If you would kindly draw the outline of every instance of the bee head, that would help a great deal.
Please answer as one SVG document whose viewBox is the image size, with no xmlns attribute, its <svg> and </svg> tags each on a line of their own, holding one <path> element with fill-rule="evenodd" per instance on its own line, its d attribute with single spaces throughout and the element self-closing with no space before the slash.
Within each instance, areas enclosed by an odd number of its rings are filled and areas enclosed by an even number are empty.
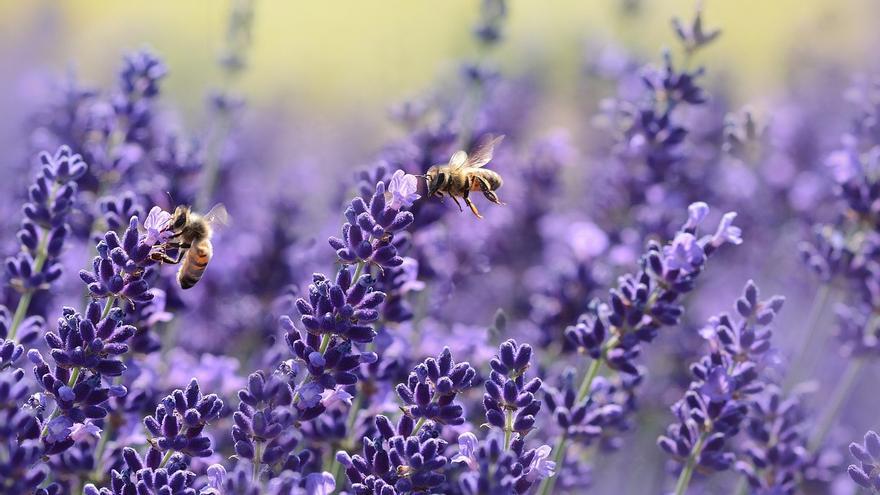
<svg viewBox="0 0 880 495">
<path fill-rule="evenodd" d="M 172 217 L 172 222 L 171 229 L 175 231 L 180 231 L 187 224 L 189 219 L 190 209 L 188 206 L 177 206 Z"/>
<path fill-rule="evenodd" d="M 436 166 L 432 166 L 423 177 L 426 179 L 428 190 L 427 197 L 433 196 L 443 185 L 446 182 L 447 178 L 446 174 L 440 170 L 440 167 Z"/>
</svg>

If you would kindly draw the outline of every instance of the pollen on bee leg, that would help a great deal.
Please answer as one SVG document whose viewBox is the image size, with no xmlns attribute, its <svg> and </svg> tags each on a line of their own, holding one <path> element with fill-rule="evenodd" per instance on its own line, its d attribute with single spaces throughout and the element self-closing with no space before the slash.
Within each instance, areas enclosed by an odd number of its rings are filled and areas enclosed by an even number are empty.
<svg viewBox="0 0 880 495">
<path fill-rule="evenodd" d="M 477 218 L 482 219 L 483 217 L 479 212 L 474 203 L 468 198 L 465 199 L 467 205 L 469 206 L 471 210 Z"/>
</svg>

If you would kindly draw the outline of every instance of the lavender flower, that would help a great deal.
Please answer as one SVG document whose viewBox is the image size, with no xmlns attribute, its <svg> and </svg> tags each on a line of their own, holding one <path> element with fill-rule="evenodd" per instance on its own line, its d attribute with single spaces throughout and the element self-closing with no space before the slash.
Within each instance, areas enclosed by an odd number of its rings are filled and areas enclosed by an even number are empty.
<svg viewBox="0 0 880 495">
<path fill-rule="evenodd" d="M 769 385 L 751 405 L 745 431 L 749 438 L 745 451 L 747 460 L 736 461 L 735 467 L 747 480 L 751 488 L 761 494 L 793 494 L 797 492 L 799 478 L 802 474 L 807 458 L 805 428 L 806 415 L 800 399 L 796 394 L 785 398 L 777 387 Z"/>
<path fill-rule="evenodd" d="M 152 437 L 150 443 L 153 449 L 163 453 L 168 457 L 176 451 L 194 457 L 207 457 L 212 455 L 211 440 L 202 433 L 208 423 L 218 418 L 224 403 L 214 394 L 202 395 L 198 382 L 193 379 L 185 390 L 178 389 L 163 399 L 157 407 L 154 414 L 144 418 L 144 424 Z"/>
<path fill-rule="evenodd" d="M 369 324 L 379 319 L 378 308 L 386 298 L 384 293 L 372 290 L 375 280 L 368 274 L 362 275 L 356 280 L 352 279 L 351 271 L 344 266 L 337 274 L 335 282 L 330 282 L 323 274 L 315 274 L 309 288 L 309 300 L 301 298 L 296 301 L 297 310 L 301 313 L 300 321 L 309 333 L 315 335 L 337 335 L 352 341 L 362 343 L 370 342 L 375 336 L 375 332 Z"/>
<path fill-rule="evenodd" d="M 395 182 L 390 205 L 386 200 L 385 184 L 381 182 L 377 183 L 375 191 L 368 205 L 359 197 L 352 200 L 350 206 L 344 211 L 347 221 L 343 226 L 343 238 L 330 237 L 329 242 L 343 263 L 357 263 L 362 262 L 376 265 L 382 268 L 398 267 L 403 261 L 397 253 L 397 248 L 391 241 L 393 234 L 405 230 L 414 220 L 413 213 L 399 210 L 410 200 L 412 181 L 415 177 L 399 176 L 399 180 Z M 407 194 L 405 200 L 397 196 L 401 194 Z"/>
<path fill-rule="evenodd" d="M 672 242 L 663 247 L 653 242 L 649 243 L 647 251 L 640 261 L 641 268 L 638 273 L 625 275 L 619 279 L 618 288 L 610 290 L 608 304 L 594 304 L 591 312 L 581 317 L 577 325 L 566 329 L 566 338 L 574 345 L 596 359 L 603 359 L 611 368 L 635 375 L 641 373 L 632 361 L 640 353 L 640 343 L 649 343 L 655 339 L 662 326 L 677 324 L 683 312 L 683 308 L 675 302 L 681 295 L 692 290 L 708 259 L 722 243 L 740 239 L 729 223 L 736 214 L 726 214 L 719 229 L 730 234 L 719 236 L 705 236 L 699 239 L 692 233 L 694 221 L 693 213 L 685 225 L 687 230 L 677 233 Z"/>
<path fill-rule="evenodd" d="M 510 434 L 515 433 L 521 437 L 525 437 L 535 425 L 535 418 L 542 405 L 535 397 L 542 385 L 540 378 L 534 378 L 526 382 L 524 376 L 532 355 L 532 348 L 527 344 L 519 345 L 513 340 L 508 340 L 500 346 L 498 356 L 489 362 L 493 372 L 485 383 L 486 391 L 483 400 L 487 421 L 490 425 L 501 429 L 505 435 L 505 448 L 510 444 Z"/>
<path fill-rule="evenodd" d="M 290 384 L 274 373 L 266 377 L 260 372 L 249 375 L 247 388 L 239 391 L 240 404 L 233 416 L 235 423 L 232 430 L 236 453 L 239 457 L 250 460 L 256 464 L 270 466 L 283 462 L 297 445 L 298 440 L 293 434 L 292 428 L 296 418 L 289 407 L 292 403 L 293 393 Z"/>
<path fill-rule="evenodd" d="M 847 469 L 849 476 L 859 485 L 870 490 L 873 493 L 880 491 L 880 435 L 871 430 L 866 433 L 862 445 L 855 442 L 851 443 L 849 448 L 852 455 L 860 464 L 849 465 Z"/>
<path fill-rule="evenodd" d="M 464 495 L 473 495 L 484 493 L 528 493 L 534 484 L 555 474 L 555 462 L 549 459 L 550 447 L 545 445 L 529 450 L 524 450 L 524 441 L 520 436 L 513 440 L 509 449 L 505 449 L 498 439 L 491 438 L 481 443 L 477 442 L 476 437 L 470 433 L 464 433 L 459 438 L 459 454 L 452 458 L 452 462 L 467 466 L 468 470 L 459 477 L 458 487 Z"/>
<path fill-rule="evenodd" d="M 416 177 L 411 175 L 405 174 L 404 170 L 397 170 L 392 175 L 387 188 L 386 196 L 390 196 L 390 203 L 388 197 L 385 198 L 389 208 L 398 210 L 410 207 L 422 196 L 416 193 L 418 186 L 418 181 Z"/>
<path fill-rule="evenodd" d="M 15 340 L 34 293 L 46 289 L 61 276 L 62 270 L 58 260 L 70 229 L 67 223 L 67 218 L 73 206 L 77 192 L 76 180 L 86 172 L 87 167 L 81 156 L 72 152 L 68 146 L 61 146 L 54 155 L 44 152 L 40 154 L 41 170 L 28 192 L 28 200 L 23 209 L 25 217 L 17 234 L 22 250 L 19 254 L 6 260 L 7 273 L 11 284 L 21 295 L 15 317 L 8 330 L 8 339 Z"/>
<path fill-rule="evenodd" d="M 480 443 L 472 433 L 464 433 L 459 436 L 459 453 L 451 461 L 469 468 L 459 479 L 460 490 L 466 494 L 489 493 L 526 493 L 536 483 L 555 475 L 556 461 L 549 459 L 552 447 L 545 445 L 526 450 L 525 439 L 535 424 L 535 418 L 542 404 L 533 397 L 540 390 L 542 383 L 540 379 L 534 378 L 526 382 L 524 375 L 530 364 L 533 349 L 527 344 L 519 345 L 515 340 L 509 340 L 501 344 L 497 356 L 490 361 L 492 371 L 485 385 L 487 392 L 484 396 L 483 403 L 488 423 L 503 432 L 503 443 L 493 436 Z"/>
<path fill-rule="evenodd" d="M 64 308 L 58 324 L 58 334 L 48 332 L 45 339 L 51 350 L 51 356 L 58 366 L 65 368 L 81 368 L 103 376 L 119 376 L 125 369 L 121 360 L 117 356 L 127 353 L 129 348 L 126 343 L 134 334 L 136 330 L 133 326 L 122 324 L 122 311 L 118 308 L 111 308 L 106 316 L 102 314 L 101 305 L 93 301 L 88 307 L 85 317 L 71 308 Z"/>
<path fill-rule="evenodd" d="M 99 207 L 108 230 L 118 231 L 128 226 L 128 222 L 131 217 L 142 217 L 142 212 L 134 194 L 127 192 L 115 197 L 106 197 L 101 200 Z"/>
<path fill-rule="evenodd" d="M 126 341 L 132 337 L 135 331 L 134 327 L 121 325 L 122 313 L 118 308 L 102 312 L 100 304 L 93 302 L 83 316 L 71 308 L 65 308 L 58 324 L 58 334 L 50 332 L 46 334 L 46 341 L 51 350 L 50 355 L 55 364 L 53 370 L 38 351 L 33 349 L 28 352 L 28 358 L 34 365 L 34 372 L 45 394 L 54 399 L 57 408 L 51 418 L 42 425 L 43 434 L 48 454 L 62 452 L 74 444 L 75 440 L 72 436 L 74 424 L 85 424 L 87 419 L 103 419 L 108 412 L 106 402 L 112 397 L 120 397 L 126 394 L 126 387 L 119 385 L 105 386 L 102 381 L 102 376 L 120 376 L 126 368 L 118 356 L 128 351 Z"/>
<path fill-rule="evenodd" d="M 99 488 L 92 484 L 87 484 L 83 491 L 83 495 L 122 495 L 133 493 L 152 495 L 168 494 L 173 495 L 196 495 L 196 491 L 192 486 L 196 478 L 195 474 L 187 469 L 182 457 L 178 455 L 164 460 L 158 450 L 150 449 L 147 455 L 142 458 L 134 449 L 125 448 L 122 455 L 125 462 L 125 468 L 121 471 L 114 470 L 111 475 L 111 488 Z"/>
<path fill-rule="evenodd" d="M 687 55 L 689 56 L 698 50 L 708 45 L 718 38 L 721 33 L 721 29 L 713 29 L 708 31 L 704 31 L 702 19 L 702 9 L 698 8 L 691 23 L 687 26 L 678 18 L 673 18 L 672 24 L 676 34 L 684 46 Z"/>
<path fill-rule="evenodd" d="M 145 277 L 145 268 L 155 263 L 151 256 L 153 248 L 164 234 L 151 233 L 150 229 L 155 230 L 154 222 L 156 217 L 148 217 L 151 223 L 146 236 L 141 236 L 138 232 L 139 221 L 136 216 L 131 218 L 121 241 L 114 231 L 107 232 L 97 246 L 98 256 L 94 258 L 92 271 L 81 270 L 79 276 L 88 287 L 91 296 L 96 299 L 111 298 L 114 302 L 117 298 L 126 301 L 129 309 L 134 310 L 136 304 L 149 302 L 154 296 Z"/>
<path fill-rule="evenodd" d="M 762 363 L 762 357 L 769 349 L 770 325 L 781 308 L 784 299 L 777 296 L 765 301 L 759 301 L 757 287 L 750 280 L 735 305 L 742 320 L 736 322 L 726 314 L 710 320 L 710 327 L 703 332 L 710 344 L 710 352 L 690 367 L 694 378 L 684 396 L 672 409 L 678 421 L 669 426 L 666 434 L 658 438 L 658 445 L 673 458 L 684 465 L 675 492 L 681 494 L 688 485 L 694 469 L 698 467 L 704 471 L 722 471 L 730 468 L 735 461 L 735 454 L 729 449 L 728 440 L 737 435 L 745 421 L 753 396 L 763 390 L 763 384 L 759 378 L 758 368 Z"/>
<path fill-rule="evenodd" d="M 404 493 L 429 493 L 445 482 L 445 476 L 438 472 L 448 465 L 449 459 L 442 454 L 448 446 L 446 442 L 435 437 L 437 432 L 430 428 L 423 428 L 413 436 L 413 423 L 406 415 L 394 430 L 384 416 L 378 416 L 375 424 L 381 436 L 375 440 L 363 438 L 363 455 L 350 456 L 344 452 L 337 453 L 336 460 L 343 466 L 355 492 L 361 494 L 394 495 Z"/>
<path fill-rule="evenodd" d="M 437 358 L 428 358 L 417 366 L 409 375 L 406 384 L 399 384 L 396 388 L 397 395 L 405 405 L 401 408 L 406 416 L 417 419 L 416 431 L 427 419 L 439 424 L 459 425 L 464 422 L 462 406 L 454 402 L 456 396 L 472 386 L 476 371 L 466 362 L 457 363 L 453 360 L 450 349 L 445 347 Z"/>
<path fill-rule="evenodd" d="M 578 324 L 566 329 L 565 336 L 574 347 L 590 356 L 593 360 L 574 397 L 569 400 L 557 393 L 557 399 L 554 403 L 557 423 L 564 428 L 555 447 L 558 452 L 563 452 L 570 433 L 588 432 L 584 438 L 591 440 L 601 433 L 595 429 L 600 423 L 621 424 L 617 409 L 596 410 L 588 415 L 584 401 L 590 395 L 600 368 L 604 363 L 611 369 L 633 377 L 631 387 L 639 383 L 643 372 L 634 362 L 641 352 L 641 346 L 654 340 L 663 326 L 670 326 L 678 323 L 684 311 L 677 302 L 681 295 L 694 290 L 696 278 L 702 273 L 708 258 L 718 249 L 713 236 L 696 237 L 696 218 L 703 216 L 704 204 L 695 204 L 689 210 L 689 218 L 672 242 L 665 246 L 650 242 L 640 261 L 640 269 L 637 273 L 624 275 L 618 279 L 618 287 L 609 291 L 608 303 L 593 302 L 589 312 L 580 318 Z M 556 479 L 549 479 L 542 485 L 541 494 L 551 493 Z M 724 219 L 725 231 L 730 229 L 729 223 Z M 588 425 L 588 430 L 581 430 L 580 425 Z M 564 457 L 560 456 L 558 464 L 563 464 Z M 575 425 L 569 420 L 580 420 Z"/>
</svg>

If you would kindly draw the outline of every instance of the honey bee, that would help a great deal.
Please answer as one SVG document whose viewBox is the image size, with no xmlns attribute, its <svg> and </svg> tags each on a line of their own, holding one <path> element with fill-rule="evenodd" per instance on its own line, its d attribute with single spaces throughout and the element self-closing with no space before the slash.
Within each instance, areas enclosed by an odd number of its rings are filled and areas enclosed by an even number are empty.
<svg viewBox="0 0 880 495">
<path fill-rule="evenodd" d="M 223 204 L 217 204 L 203 215 L 192 212 L 191 207 L 182 205 L 177 207 L 172 216 L 169 229 L 172 233 L 169 240 L 160 252 L 154 253 L 154 260 L 176 264 L 181 263 L 177 276 L 178 283 L 182 289 L 188 289 L 194 286 L 202 277 L 213 254 L 213 247 L 211 240 L 214 228 L 228 224 L 228 214 Z M 169 248 L 177 250 L 177 258 L 170 258 L 164 251 Z"/>
<path fill-rule="evenodd" d="M 496 172 L 482 168 L 492 159 L 495 146 L 501 142 L 504 136 L 490 137 L 482 141 L 470 155 L 461 149 L 454 153 L 447 164 L 440 164 L 430 167 L 424 176 L 428 186 L 428 197 L 436 195 L 442 198 L 444 193 L 448 194 L 463 212 L 463 208 L 456 197 L 461 197 L 477 218 L 483 218 L 474 204 L 469 197 L 470 192 L 482 192 L 485 197 L 495 204 L 503 205 L 495 191 L 503 185 L 502 177 Z"/>
</svg>

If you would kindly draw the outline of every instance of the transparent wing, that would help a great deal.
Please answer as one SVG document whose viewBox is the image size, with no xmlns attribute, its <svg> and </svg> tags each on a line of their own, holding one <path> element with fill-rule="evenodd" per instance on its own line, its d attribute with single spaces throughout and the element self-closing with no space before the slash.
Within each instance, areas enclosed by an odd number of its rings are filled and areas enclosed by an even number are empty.
<svg viewBox="0 0 880 495">
<path fill-rule="evenodd" d="M 474 151 L 470 155 L 467 164 L 468 167 L 479 168 L 484 166 L 492 159 L 495 146 L 499 144 L 504 139 L 504 135 L 496 136 L 489 135 L 481 140 Z"/>
<path fill-rule="evenodd" d="M 458 169 L 463 167 L 468 161 L 468 156 L 466 152 L 462 150 L 459 150 L 452 155 L 449 162 L 449 166 L 454 169 Z"/>
<path fill-rule="evenodd" d="M 218 203 L 211 208 L 204 216 L 205 221 L 214 229 L 225 227 L 230 224 L 230 218 L 225 206 L 221 203 Z"/>
</svg>

